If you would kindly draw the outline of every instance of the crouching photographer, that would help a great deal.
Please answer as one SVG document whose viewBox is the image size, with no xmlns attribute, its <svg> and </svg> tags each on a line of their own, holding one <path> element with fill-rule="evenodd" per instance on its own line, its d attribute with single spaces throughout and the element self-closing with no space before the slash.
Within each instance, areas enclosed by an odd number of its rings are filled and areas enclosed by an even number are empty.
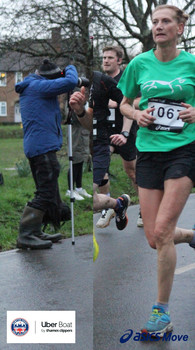
<svg viewBox="0 0 195 350">
<path fill-rule="evenodd" d="M 21 82 L 16 84 L 15 91 L 20 94 L 20 103 L 21 113 L 24 135 L 24 152 L 29 161 L 33 178 L 35 183 L 36 189 L 35 195 L 33 199 L 27 203 L 20 221 L 19 233 L 17 241 L 17 247 L 23 249 L 29 248 L 34 249 L 39 249 L 50 248 L 54 242 L 58 241 L 63 237 L 59 232 L 52 235 L 42 232 L 42 224 L 50 222 L 56 227 L 59 227 L 61 220 L 70 220 L 71 216 L 69 207 L 61 200 L 59 191 L 58 182 L 60 167 L 56 154 L 62 145 L 61 115 L 58 100 L 58 95 L 72 91 L 79 83 L 78 76 L 76 68 L 72 65 L 68 65 L 62 73 L 58 66 L 46 59 L 45 59 L 39 69 L 35 74 L 30 74 Z"/>
</svg>

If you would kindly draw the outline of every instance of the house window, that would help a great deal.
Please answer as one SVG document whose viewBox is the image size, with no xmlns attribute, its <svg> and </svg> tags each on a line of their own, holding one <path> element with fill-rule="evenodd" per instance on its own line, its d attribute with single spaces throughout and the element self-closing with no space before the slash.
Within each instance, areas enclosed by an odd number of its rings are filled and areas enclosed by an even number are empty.
<svg viewBox="0 0 195 350">
<path fill-rule="evenodd" d="M 0 86 L 6 86 L 7 80 L 7 76 L 6 72 L 0 72 Z"/>
<path fill-rule="evenodd" d="M 4 117 L 7 116 L 7 102 L 0 102 L 0 117 Z"/>
<path fill-rule="evenodd" d="M 21 72 L 16 72 L 15 75 L 15 82 L 16 84 L 22 81 L 23 79 L 23 73 Z"/>
</svg>

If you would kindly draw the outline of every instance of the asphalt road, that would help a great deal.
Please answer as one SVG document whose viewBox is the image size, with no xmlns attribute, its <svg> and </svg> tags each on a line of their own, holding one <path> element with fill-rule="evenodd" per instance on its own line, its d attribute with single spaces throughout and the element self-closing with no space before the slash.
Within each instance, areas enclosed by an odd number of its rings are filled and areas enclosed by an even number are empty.
<svg viewBox="0 0 195 350">
<path fill-rule="evenodd" d="M 137 228 L 136 223 L 138 211 L 138 206 L 133 206 L 128 209 L 129 222 L 127 228 L 123 231 L 118 231 L 113 220 L 108 228 L 102 230 L 96 229 L 96 236 L 100 249 L 99 257 L 92 265 L 92 235 L 75 238 L 76 245 L 72 246 L 71 239 L 63 240 L 61 244 L 55 244 L 51 250 L 35 251 L 22 251 L 16 250 L 0 254 L 0 293 L 1 297 L 0 310 L 0 350 L 45 350 L 49 349 L 56 350 L 135 350 L 139 349 L 188 350 L 195 350 L 195 284 L 194 279 L 195 265 L 194 261 L 195 251 L 186 244 L 177 245 L 178 261 L 170 303 L 171 318 L 174 325 L 173 335 L 178 337 L 166 342 L 144 342 L 134 340 L 135 336 L 147 319 L 156 295 L 156 252 L 149 247 L 146 241 L 143 229 Z M 6 344 L 6 310 L 76 310 L 76 344 Z M 195 195 L 191 195 L 181 216 L 179 223 L 181 227 L 191 228 L 195 220 Z M 120 343 L 120 339 L 129 328 L 133 331 L 132 337 L 125 343 Z M 187 335 L 188 341 L 177 339 L 183 335 Z M 98 220 L 99 214 L 94 214 L 94 222 Z"/>
<path fill-rule="evenodd" d="M 136 334 L 147 320 L 155 301 L 157 288 L 156 281 L 156 252 L 149 247 L 142 228 L 137 228 L 136 224 L 138 212 L 138 206 L 133 206 L 128 209 L 129 222 L 127 228 L 123 231 L 116 231 L 114 219 L 111 221 L 110 226 L 104 229 L 96 229 L 96 238 L 99 244 L 100 251 L 99 256 L 94 265 L 94 315 L 93 319 L 94 327 L 94 345 L 93 350 L 136 350 L 140 349 L 187 350 L 195 350 L 195 251 L 186 244 L 181 244 L 177 246 L 177 267 L 170 302 L 170 309 L 171 317 L 174 327 L 171 340 L 154 342 L 148 341 L 137 341 Z M 193 193 L 190 197 L 179 220 L 179 226 L 187 228 L 191 228 L 195 222 L 195 196 Z M 120 339 L 129 328 L 134 332 L 132 336 L 126 343 L 121 343 Z M 182 338 L 178 341 L 178 335 L 188 335 L 187 342 Z M 94 216 L 94 224 L 99 219 L 100 213 Z"/>
<path fill-rule="evenodd" d="M 93 350 L 93 297 L 92 264 L 92 235 L 75 238 L 75 245 L 72 245 L 71 239 L 66 239 L 59 243 L 53 245 L 52 249 L 37 251 L 24 251 L 16 250 L 3 253 L 0 253 L 0 293 L 1 297 L 0 308 L 0 350 L 45 350 L 49 349 L 54 350 Z M 49 310 L 76 310 L 76 344 L 7 344 L 6 335 L 6 314 L 7 310 L 13 311 L 16 310 L 34 310 L 38 311 Z"/>
</svg>

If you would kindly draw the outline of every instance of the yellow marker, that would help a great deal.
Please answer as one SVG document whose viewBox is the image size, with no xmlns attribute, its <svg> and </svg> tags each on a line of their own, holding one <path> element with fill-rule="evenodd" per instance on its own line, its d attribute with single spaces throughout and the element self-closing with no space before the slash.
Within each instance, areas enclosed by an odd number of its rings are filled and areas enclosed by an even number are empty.
<svg viewBox="0 0 195 350">
<path fill-rule="evenodd" d="M 94 262 L 97 258 L 99 253 L 99 246 L 96 240 L 95 234 L 93 230 L 93 260 Z"/>
</svg>

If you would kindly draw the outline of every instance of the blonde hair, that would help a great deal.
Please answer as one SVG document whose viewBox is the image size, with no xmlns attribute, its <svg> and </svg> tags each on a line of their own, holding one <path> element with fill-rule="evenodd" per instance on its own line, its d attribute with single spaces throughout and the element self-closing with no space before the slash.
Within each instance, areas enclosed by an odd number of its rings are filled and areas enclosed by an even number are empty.
<svg viewBox="0 0 195 350">
<path fill-rule="evenodd" d="M 169 5 L 165 4 L 166 5 L 160 5 L 155 8 L 152 13 L 152 15 L 157 11 L 163 9 L 170 9 L 174 11 L 176 15 L 176 17 L 175 15 L 177 21 L 179 22 L 177 23 L 183 23 L 185 27 L 185 25 L 189 17 L 189 15 L 184 12 L 184 11 L 173 5 Z"/>
</svg>

